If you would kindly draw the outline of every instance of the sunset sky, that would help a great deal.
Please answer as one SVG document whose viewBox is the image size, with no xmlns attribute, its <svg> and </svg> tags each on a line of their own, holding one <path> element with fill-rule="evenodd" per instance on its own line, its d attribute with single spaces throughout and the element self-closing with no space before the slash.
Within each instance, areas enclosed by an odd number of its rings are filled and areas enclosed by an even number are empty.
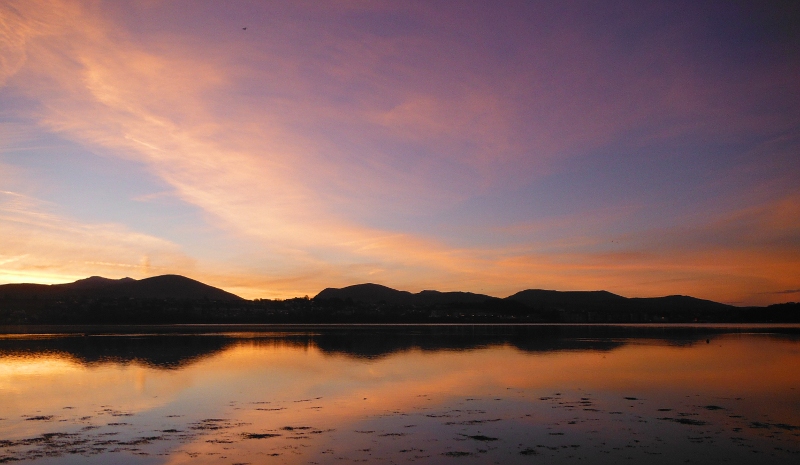
<svg viewBox="0 0 800 465">
<path fill-rule="evenodd" d="M 323 289 L 371 281 L 404 290 L 464 290 L 504 297 L 522 289 L 606 290 L 630 297 L 684 294 L 740 305 L 800 301 L 800 6 L 794 1 L 449 1 L 134 1 L 0 0 L 0 282 L 65 283 L 95 274 L 111 278 L 182 274 L 252 299 L 314 295 Z"/>
</svg>

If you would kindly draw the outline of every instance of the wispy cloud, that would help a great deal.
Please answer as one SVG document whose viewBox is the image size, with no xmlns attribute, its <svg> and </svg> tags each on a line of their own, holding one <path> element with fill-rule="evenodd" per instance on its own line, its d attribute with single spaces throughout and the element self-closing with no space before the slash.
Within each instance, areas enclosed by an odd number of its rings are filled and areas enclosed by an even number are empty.
<svg viewBox="0 0 800 465">
<path fill-rule="evenodd" d="M 744 132 L 759 140 L 790 132 L 791 120 L 756 97 L 789 87 L 791 74 L 780 66 L 749 69 L 729 79 L 725 69 L 710 70 L 681 54 L 675 29 L 640 31 L 654 7 L 614 17 L 642 40 L 622 40 L 616 28 L 599 28 L 583 15 L 563 14 L 544 4 L 532 18 L 523 19 L 506 9 L 444 11 L 432 5 L 388 3 L 296 4 L 261 15 L 247 30 L 212 13 L 220 4 L 198 2 L 189 13 L 172 4 L 93 4 L 55 0 L 10 1 L 0 4 L 0 86 L 35 103 L 16 110 L 15 114 L 105 156 L 136 160 L 169 185 L 168 191 L 136 197 L 143 202 L 167 194 L 202 209 L 212 227 L 226 231 L 225 240 L 252 248 L 223 264 L 202 255 L 185 257 L 180 245 L 113 225 L 82 224 L 54 213 L 39 202 L 3 201 L 4 266 L 20 275 L 42 269 L 55 276 L 192 270 L 250 298 L 312 294 L 323 287 L 369 280 L 413 290 L 434 286 L 504 295 L 529 286 L 568 289 L 604 288 L 632 296 L 681 292 L 730 301 L 751 299 L 764 289 L 786 289 L 797 283 L 797 201 L 791 198 L 743 208 L 728 200 L 724 208 L 709 207 L 696 219 L 665 227 L 619 226 L 650 206 L 645 203 L 614 204 L 593 213 L 571 211 L 549 216 L 523 213 L 528 202 L 561 206 L 559 195 L 577 186 L 562 186 L 546 200 L 518 193 L 546 174 L 567 169 L 599 153 L 621 151 L 632 159 L 647 156 L 645 148 L 692 138 L 715 141 L 686 151 L 736 143 Z M 496 195 L 512 219 L 495 225 L 476 214 L 468 224 L 489 240 L 474 241 L 410 223 L 419 216 L 429 220 L 483 195 Z M 145 34 L 126 23 L 137 15 L 120 13 L 126 8 L 158 10 Z M 625 186 L 632 180 L 617 172 L 608 183 Z M 681 30 L 703 30 L 688 17 Z M 497 25 L 524 34 L 497 35 Z M 2 186 L 12 185 L 8 171 L 0 173 Z M 533 20 L 549 27 L 530 27 Z"/>
<path fill-rule="evenodd" d="M 60 216 L 50 211 L 52 206 L 27 196 L 3 190 L 0 194 L 0 241 L 3 245 L 0 257 L 0 282 L 67 282 L 91 275 L 102 274 L 111 277 L 129 276 L 138 278 L 179 271 L 190 272 L 195 266 L 194 261 L 181 252 L 178 246 L 162 239 L 131 231 L 115 224 L 86 224 Z"/>
<path fill-rule="evenodd" d="M 785 290 L 770 292 L 765 294 L 800 294 L 800 289 L 787 289 L 789 290 Z"/>
<path fill-rule="evenodd" d="M 29 46 L 36 49 L 22 78 L 48 76 L 45 84 L 23 89 L 33 94 L 47 96 L 40 119 L 48 127 L 91 146 L 112 150 L 117 155 L 136 158 L 148 164 L 154 172 L 172 185 L 180 197 L 203 208 L 237 233 L 260 238 L 264 247 L 286 250 L 304 250 L 311 260 L 337 256 L 343 265 L 383 261 L 379 268 L 419 265 L 435 269 L 463 269 L 452 261 L 454 253 L 439 249 L 433 242 L 344 222 L 326 212 L 325 203 L 302 181 L 304 166 L 314 164 L 299 147 L 282 142 L 280 127 L 273 130 L 277 145 L 264 132 L 264 128 L 228 128 L 208 110 L 214 103 L 202 98 L 227 78 L 206 61 L 190 57 L 157 55 L 137 48 L 107 31 L 110 26 L 74 8 L 65 10 L 59 24 L 71 40 L 69 54 L 66 58 L 58 56 L 64 50 L 51 48 L 62 38 L 57 34 L 49 40 Z M 180 101 L 169 102 L 179 95 Z"/>
</svg>

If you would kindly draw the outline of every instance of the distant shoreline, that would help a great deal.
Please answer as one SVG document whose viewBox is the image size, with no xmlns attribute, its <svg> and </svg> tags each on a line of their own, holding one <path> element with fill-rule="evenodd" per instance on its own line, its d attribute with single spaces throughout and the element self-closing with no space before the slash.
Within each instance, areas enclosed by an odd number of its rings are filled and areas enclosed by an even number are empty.
<svg viewBox="0 0 800 465">
<path fill-rule="evenodd" d="M 313 323 L 215 324 L 134 324 L 58 325 L 47 324 L 29 325 L 0 325 L 0 338 L 30 335 L 43 336 L 82 335 L 150 335 L 177 334 L 198 335 L 220 333 L 226 334 L 251 332 L 267 334 L 271 332 L 290 333 L 295 330 L 304 333 L 315 330 L 344 329 L 359 329 L 426 328 L 506 327 L 511 328 L 527 327 L 536 328 L 557 327 L 616 328 L 681 329 L 709 329 L 713 330 L 750 329 L 766 330 L 771 329 L 796 329 L 800 332 L 800 323 L 327 323 L 321 324 Z"/>
<path fill-rule="evenodd" d="M 413 293 L 371 283 L 360 284 L 341 288 L 326 288 L 316 296 L 281 300 L 247 300 L 222 290 L 179 275 L 164 275 L 138 280 L 127 278 L 116 280 L 96 276 L 61 285 L 14 284 L 0 285 L 0 325 L 205 325 L 390 324 L 519 324 L 574 323 L 579 324 L 674 323 L 800 323 L 800 303 L 773 304 L 767 307 L 739 307 L 682 295 L 645 298 L 628 298 L 605 291 L 563 291 L 527 289 L 504 298 L 466 292 L 444 292 L 429 290 Z"/>
</svg>

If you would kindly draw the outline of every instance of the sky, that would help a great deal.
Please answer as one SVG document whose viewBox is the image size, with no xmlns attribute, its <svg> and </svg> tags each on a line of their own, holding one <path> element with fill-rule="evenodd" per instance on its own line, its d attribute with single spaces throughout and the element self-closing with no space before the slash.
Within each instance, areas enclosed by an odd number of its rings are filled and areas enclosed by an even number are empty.
<svg viewBox="0 0 800 465">
<path fill-rule="evenodd" d="M 791 1 L 376 1 L 0 0 L 0 282 L 63 283 L 93 275 L 115 278 L 181 274 L 251 299 L 314 295 L 324 288 L 371 282 L 414 292 L 426 289 L 471 291 L 504 297 L 523 289 L 607 290 L 630 298 L 682 294 L 739 305 L 763 305 L 800 299 L 800 5 Z"/>
</svg>

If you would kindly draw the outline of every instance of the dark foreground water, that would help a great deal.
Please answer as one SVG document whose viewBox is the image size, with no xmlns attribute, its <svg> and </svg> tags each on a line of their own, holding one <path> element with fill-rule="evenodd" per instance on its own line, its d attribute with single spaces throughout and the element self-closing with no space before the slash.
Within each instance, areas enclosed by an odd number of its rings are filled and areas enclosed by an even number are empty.
<svg viewBox="0 0 800 465">
<path fill-rule="evenodd" d="M 80 334 L 0 335 L 0 462 L 138 464 L 387 463 L 499 464 L 560 463 L 800 463 L 800 326 L 761 327 L 547 326 L 443 326 L 231 328 L 115 328 L 138 335 L 92 330 Z"/>
</svg>

